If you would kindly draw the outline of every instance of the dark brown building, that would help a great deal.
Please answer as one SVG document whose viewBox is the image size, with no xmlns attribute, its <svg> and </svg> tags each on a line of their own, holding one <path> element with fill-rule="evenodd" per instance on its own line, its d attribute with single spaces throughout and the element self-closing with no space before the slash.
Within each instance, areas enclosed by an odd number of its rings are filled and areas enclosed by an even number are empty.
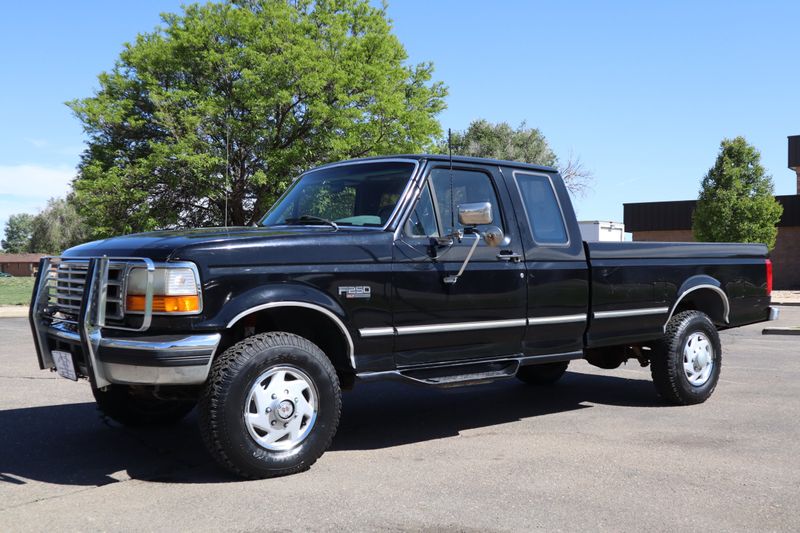
<svg viewBox="0 0 800 533">
<path fill-rule="evenodd" d="M 789 140 L 789 151 L 788 166 L 797 174 L 797 195 L 776 196 L 776 200 L 782 204 L 784 211 L 779 223 L 776 245 L 771 254 L 774 271 L 774 289 L 800 289 L 800 136 L 791 136 Z M 692 216 L 697 200 L 656 202 L 624 204 L 624 222 L 626 230 L 632 233 L 634 241 L 693 241 L 692 226 Z"/>
<path fill-rule="evenodd" d="M 22 254 L 14 254 L 0 253 L 0 272 L 9 274 L 13 276 L 28 277 L 35 275 L 39 263 L 39 259 L 45 254 L 26 253 Z"/>
</svg>

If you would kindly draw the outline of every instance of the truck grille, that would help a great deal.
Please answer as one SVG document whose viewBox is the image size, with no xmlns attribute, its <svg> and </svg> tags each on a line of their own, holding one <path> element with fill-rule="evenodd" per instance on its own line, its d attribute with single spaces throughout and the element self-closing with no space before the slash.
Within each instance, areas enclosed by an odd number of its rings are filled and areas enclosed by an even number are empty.
<svg viewBox="0 0 800 533">
<path fill-rule="evenodd" d="M 48 273 L 48 307 L 53 317 L 72 322 L 77 322 L 84 293 L 86 289 L 86 279 L 88 267 L 88 261 L 74 260 L 63 260 L 56 264 L 52 264 Z M 123 319 L 124 312 L 123 305 L 123 279 L 126 268 L 124 264 L 116 263 L 109 265 L 107 285 L 106 312 L 106 319 L 117 320 Z"/>
</svg>

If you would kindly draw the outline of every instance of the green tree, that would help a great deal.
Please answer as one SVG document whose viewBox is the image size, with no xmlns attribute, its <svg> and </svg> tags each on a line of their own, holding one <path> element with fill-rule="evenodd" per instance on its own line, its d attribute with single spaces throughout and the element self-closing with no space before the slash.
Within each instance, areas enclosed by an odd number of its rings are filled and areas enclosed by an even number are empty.
<svg viewBox="0 0 800 533">
<path fill-rule="evenodd" d="M 454 131 L 451 136 L 451 146 L 454 155 L 460 155 L 508 160 L 555 167 L 559 169 L 567 187 L 572 193 L 581 194 L 585 193 L 589 187 L 593 178 L 592 173 L 584 168 L 579 159 L 570 156 L 566 164 L 560 166 L 558 158 L 539 129 L 528 128 L 524 121 L 515 129 L 505 122 L 492 123 L 484 119 L 479 119 L 471 122 L 464 132 Z M 440 153 L 447 153 L 448 149 L 447 139 L 443 139 L 438 146 Z"/>
<path fill-rule="evenodd" d="M 5 227 L 5 238 L 1 243 L 3 252 L 10 253 L 23 253 L 28 251 L 32 230 L 34 215 L 25 213 L 11 215 L 7 221 Z"/>
<path fill-rule="evenodd" d="M 32 230 L 28 250 L 30 252 L 43 253 L 56 255 L 68 248 L 89 240 L 89 230 L 74 206 L 70 201 L 62 198 L 57 199 L 53 198 L 49 200 L 45 209 L 35 216 L 32 222 Z"/>
<path fill-rule="evenodd" d="M 693 217 L 693 232 L 696 240 L 715 242 L 750 242 L 765 243 L 770 249 L 774 248 L 777 234 L 777 226 L 784 208 L 774 199 L 772 179 L 760 163 L 760 153 L 741 136 L 733 139 L 723 139 L 715 164 L 703 178 L 698 201 Z"/>
<path fill-rule="evenodd" d="M 406 65 L 407 53 L 393 32 L 384 7 L 374 7 L 366 0 L 242 0 L 185 6 L 181 14 L 162 14 L 164 26 L 139 36 L 133 44 L 126 44 L 113 70 L 99 75 L 100 88 L 94 96 L 69 103 L 89 138 L 74 186 L 77 205 L 99 236 L 159 228 L 230 224 L 245 225 L 257 220 L 298 173 L 318 163 L 344 158 L 424 150 L 441 131 L 436 115 L 444 108 L 445 86 L 432 80 L 432 64 Z"/>
</svg>

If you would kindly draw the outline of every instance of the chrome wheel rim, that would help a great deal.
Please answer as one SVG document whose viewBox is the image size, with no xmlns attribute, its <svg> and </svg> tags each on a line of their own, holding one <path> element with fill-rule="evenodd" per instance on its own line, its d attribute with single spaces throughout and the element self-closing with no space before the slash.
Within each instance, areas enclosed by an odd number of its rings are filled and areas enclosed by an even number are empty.
<svg viewBox="0 0 800 533">
<path fill-rule="evenodd" d="M 318 410 L 318 393 L 312 380 L 300 369 L 289 366 L 278 366 L 270 369 L 261 374 L 253 383 L 246 398 L 244 408 L 244 421 L 249 433 L 258 445 L 270 451 L 280 451 L 292 449 L 305 440 L 314 426 Z"/>
<path fill-rule="evenodd" d="M 709 379 L 713 371 L 715 360 L 714 348 L 706 335 L 700 332 L 693 332 L 688 337 L 684 346 L 683 353 L 683 367 L 686 378 L 691 385 L 696 387 L 703 386 Z"/>
</svg>

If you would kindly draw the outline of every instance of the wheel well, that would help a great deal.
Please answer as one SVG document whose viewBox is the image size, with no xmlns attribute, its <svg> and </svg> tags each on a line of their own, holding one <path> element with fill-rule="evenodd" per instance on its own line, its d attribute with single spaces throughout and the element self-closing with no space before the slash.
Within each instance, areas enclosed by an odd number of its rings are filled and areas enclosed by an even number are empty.
<svg viewBox="0 0 800 533">
<path fill-rule="evenodd" d="M 705 288 L 698 288 L 687 293 L 686 292 L 672 312 L 671 317 L 676 315 L 681 312 L 689 310 L 701 311 L 710 317 L 713 322 L 718 325 L 725 325 L 728 321 L 728 309 L 726 297 L 719 293 L 719 289 Z"/>
<path fill-rule="evenodd" d="M 334 320 L 321 312 L 311 308 L 295 306 L 285 306 L 259 310 L 243 317 L 231 326 L 226 338 L 228 346 L 254 334 L 273 331 L 281 331 L 295 334 L 309 340 L 318 346 L 329 358 L 339 374 L 350 374 L 354 372 L 350 358 L 350 345 L 346 336 Z M 217 351 L 221 353 L 223 346 Z"/>
</svg>

